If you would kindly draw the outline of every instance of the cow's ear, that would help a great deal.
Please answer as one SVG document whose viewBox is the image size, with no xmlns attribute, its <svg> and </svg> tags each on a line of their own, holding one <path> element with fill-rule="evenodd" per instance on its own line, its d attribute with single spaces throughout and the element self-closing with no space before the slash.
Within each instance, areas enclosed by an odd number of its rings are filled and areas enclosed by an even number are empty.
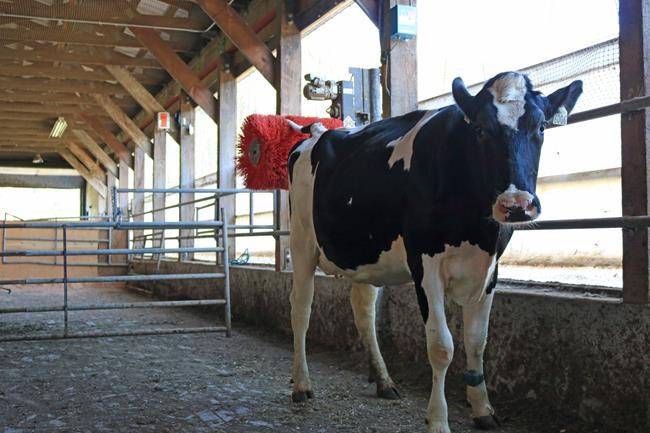
<svg viewBox="0 0 650 433">
<path fill-rule="evenodd" d="M 470 94 L 461 78 L 459 76 L 453 80 L 452 85 L 452 94 L 456 103 L 463 112 L 467 118 L 471 120 L 475 120 L 475 108 L 474 97 Z"/>
<path fill-rule="evenodd" d="M 581 80 L 576 80 L 569 85 L 554 92 L 547 97 L 547 105 L 545 109 L 545 118 L 551 123 L 557 125 L 566 125 L 569 116 L 583 90 L 583 84 Z"/>
</svg>

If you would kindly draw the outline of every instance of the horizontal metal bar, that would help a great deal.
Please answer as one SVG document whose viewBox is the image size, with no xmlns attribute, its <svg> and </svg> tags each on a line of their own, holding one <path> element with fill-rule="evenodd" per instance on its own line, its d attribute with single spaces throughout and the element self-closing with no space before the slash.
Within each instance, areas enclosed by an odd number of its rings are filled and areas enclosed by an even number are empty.
<svg viewBox="0 0 650 433">
<path fill-rule="evenodd" d="M 225 300 L 221 299 L 215 299 L 213 300 L 194 300 L 172 301 L 139 302 L 131 303 L 117 303 L 95 304 L 73 305 L 68 305 L 67 310 L 72 311 L 110 310 L 119 309 L 165 308 L 191 307 L 200 306 L 225 305 Z M 12 307 L 0 308 L 0 314 L 29 313 L 56 312 L 64 311 L 65 307 L 63 304 L 59 306 L 25 307 Z"/>
<path fill-rule="evenodd" d="M 650 216 L 626 216 L 624 217 L 598 218 L 592 219 L 576 219 L 550 220 L 540 221 L 522 225 L 514 225 L 513 228 L 517 230 L 548 230 L 571 229 L 593 229 L 616 228 L 648 228 L 650 225 Z"/>
<path fill-rule="evenodd" d="M 101 227 L 108 227 L 116 229 L 146 229 L 161 228 L 165 229 L 186 228 L 216 228 L 224 226 L 221 221 L 202 221 L 184 222 L 179 222 L 76 222 L 70 223 L 42 222 L 24 223 L 20 222 L 12 223 L 0 223 L 0 228 L 28 228 L 39 229 L 54 228 Z"/>
<path fill-rule="evenodd" d="M 118 188 L 116 193 L 164 193 L 168 194 L 187 193 L 198 193 L 215 194 L 221 196 L 242 193 L 274 193 L 274 190 L 263 190 L 241 189 L 208 189 L 186 188 L 165 189 L 159 188 Z"/>
<path fill-rule="evenodd" d="M 129 265 L 125 263 L 90 262 L 88 263 L 68 263 L 67 266 L 70 267 L 128 267 Z M 58 263 L 42 261 L 31 261 L 27 260 L 23 261 L 10 261 L 6 258 L 4 264 L 11 265 L 18 265 L 27 264 L 34 265 L 53 266 L 60 267 L 65 265 L 62 263 Z"/>
<path fill-rule="evenodd" d="M 29 238 L 17 237 L 15 238 L 11 237 L 7 237 L 6 240 L 9 241 L 27 241 L 50 242 L 62 242 L 62 239 L 48 238 Z M 72 240 L 68 239 L 66 243 L 107 243 L 110 241 L 107 239 L 88 239 Z"/>
<path fill-rule="evenodd" d="M 202 198 L 170 205 L 162 208 L 158 208 L 143 212 L 131 214 L 131 217 L 143 216 L 154 212 L 167 210 L 187 205 L 205 201 L 210 200 L 214 200 L 215 198 L 214 196 L 211 196 Z M 214 204 L 210 204 L 209 206 L 214 206 Z"/>
<path fill-rule="evenodd" d="M 185 247 L 181 248 L 150 248 L 128 249 L 109 249 L 87 250 L 66 250 L 66 256 L 89 256 L 112 255 L 141 254 L 189 253 L 190 252 L 223 252 L 223 248 L 204 248 Z M 63 256 L 64 250 L 10 250 L 8 251 L 0 252 L 0 257 L 28 257 Z"/>
<path fill-rule="evenodd" d="M 205 279 L 215 279 L 224 278 L 224 273 L 197 273 L 195 274 L 168 274 L 146 275 L 130 275 L 112 276 L 84 277 L 68 278 L 68 283 L 112 282 L 147 281 L 170 280 Z M 33 278 L 30 279 L 0 280 L 0 285 L 23 284 L 23 285 L 36 284 L 59 284 L 64 282 L 64 278 Z"/>
<path fill-rule="evenodd" d="M 195 328 L 187 327 L 163 329 L 157 329 L 130 331 L 110 332 L 69 333 L 68 335 L 58 334 L 54 334 L 27 336 L 13 336 L 0 338 L 0 342 L 25 341 L 59 340 L 60 339 L 79 339 L 84 338 L 107 337 L 137 336 L 158 335 L 184 334 L 197 333 L 203 333 L 226 332 L 227 328 L 224 326 L 216 326 L 212 327 L 199 327 Z"/>
<path fill-rule="evenodd" d="M 568 121 L 569 124 L 581 122 L 617 114 L 621 114 L 650 107 L 650 96 L 639 97 L 633 98 L 613 104 L 579 112 L 569 116 Z"/>
</svg>

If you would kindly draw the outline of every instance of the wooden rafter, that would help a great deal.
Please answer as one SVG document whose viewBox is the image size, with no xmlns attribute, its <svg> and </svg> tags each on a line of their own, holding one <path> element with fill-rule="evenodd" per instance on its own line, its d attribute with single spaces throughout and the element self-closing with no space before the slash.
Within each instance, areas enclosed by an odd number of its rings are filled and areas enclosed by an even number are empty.
<svg viewBox="0 0 650 433">
<path fill-rule="evenodd" d="M 68 80 L 101 81 L 113 81 L 115 78 L 101 67 L 83 69 L 80 65 L 70 65 L 71 67 L 65 67 L 54 68 L 51 63 L 43 62 L 38 62 L 24 66 L 20 64 L 4 64 L 0 65 L 0 76 L 23 78 L 46 78 Z M 144 85 L 158 85 L 169 78 L 165 71 L 153 69 L 142 69 L 138 73 L 130 72 Z"/>
<path fill-rule="evenodd" d="M 34 78 L 26 79 L 10 78 L 12 79 L 0 79 L 0 89 L 53 92 L 72 93 L 99 93 L 109 95 L 127 95 L 125 91 L 120 85 L 116 84 L 93 82 L 88 82 L 77 80 L 58 80 Z"/>
<path fill-rule="evenodd" d="M 84 114 L 78 117 L 85 122 L 89 128 L 95 131 L 96 134 L 101 137 L 105 144 L 109 146 L 113 150 L 120 160 L 125 162 L 129 167 L 133 168 L 133 158 L 130 151 L 107 129 L 97 117 L 88 114 Z"/>
<path fill-rule="evenodd" d="M 89 183 L 104 199 L 107 195 L 107 188 L 105 184 L 102 180 L 97 178 L 92 172 L 81 163 L 78 158 L 73 155 L 70 151 L 66 149 L 61 149 L 58 153 Z"/>
<path fill-rule="evenodd" d="M 131 75 L 128 71 L 121 67 L 108 65 L 106 68 L 109 72 L 122 86 L 140 105 L 146 111 L 151 115 L 153 115 L 158 112 L 163 112 L 166 110 L 143 85 L 139 83 L 137 79 Z"/>
<path fill-rule="evenodd" d="M 18 60 L 32 62 L 55 62 L 72 63 L 88 65 L 101 65 L 99 66 L 111 65 L 132 66 L 144 68 L 151 68 L 155 69 L 160 67 L 156 61 L 151 59 L 132 57 L 107 48 L 99 47 L 93 47 L 89 49 L 77 48 L 68 48 L 58 51 L 43 47 L 37 46 L 30 49 L 24 49 L 20 47 L 15 49 L 0 47 L 0 60 Z"/>
<path fill-rule="evenodd" d="M 119 176 L 117 164 L 113 160 L 95 141 L 86 131 L 79 129 L 75 129 L 71 132 L 87 150 L 112 174 L 117 177 Z"/>
<path fill-rule="evenodd" d="M 196 2 L 217 25 L 240 51 L 252 65 L 256 67 L 260 72 L 274 87 L 277 85 L 275 77 L 276 60 L 268 46 L 260 39 L 256 33 L 236 11 L 232 8 L 227 0 L 196 0 Z"/>
<path fill-rule="evenodd" d="M 153 151 L 151 143 L 149 139 L 131 119 L 128 115 L 121 110 L 111 99 L 111 98 L 105 95 L 96 94 L 92 95 L 95 99 L 105 111 L 135 143 L 139 147 L 147 153 L 148 155 L 153 156 Z"/>
<path fill-rule="evenodd" d="M 148 49 L 173 78 L 177 81 L 188 94 L 211 118 L 216 120 L 218 113 L 215 99 L 211 91 L 206 87 L 185 62 L 176 55 L 166 44 L 154 30 L 150 29 L 135 28 L 131 30 L 136 36 Z"/>
<path fill-rule="evenodd" d="M 40 92 L 16 91 L 18 92 L 4 92 L 0 89 L 0 102 L 35 102 L 40 103 L 50 101 L 54 101 L 58 104 L 65 105 L 97 105 L 97 102 L 86 96 L 77 96 L 76 94 Z M 116 103 L 120 106 L 126 109 L 130 109 L 137 108 L 137 104 L 129 97 L 127 98 L 116 98 Z"/>
<path fill-rule="evenodd" d="M 3 18 L 4 23 L 10 22 L 14 24 L 15 28 L 0 27 L 0 40 L 33 42 L 37 41 L 94 46 L 111 47 L 143 48 L 137 39 L 128 34 L 118 27 L 114 26 L 87 24 L 75 24 L 75 31 L 64 31 L 54 23 L 45 27 L 28 20 L 10 20 Z M 173 50 L 180 52 L 191 52 L 196 44 L 198 36 L 189 33 L 179 32 L 169 32 L 169 38 L 168 42 Z"/>
<path fill-rule="evenodd" d="M 28 17 L 39 20 L 49 20 L 53 23 L 62 22 L 81 22 L 98 24 L 103 23 L 115 25 L 152 27 L 162 29 L 174 29 L 186 31 L 202 31 L 207 29 L 209 22 L 205 17 L 196 16 L 195 18 L 180 18 L 139 14 L 136 9 L 137 2 L 125 0 L 84 0 L 83 7 L 79 7 L 78 2 L 70 2 L 66 4 L 61 4 L 56 8 L 30 1 L 23 0 L 12 4 L 0 3 L 0 13 L 10 17 L 13 15 L 22 18 Z"/>
</svg>

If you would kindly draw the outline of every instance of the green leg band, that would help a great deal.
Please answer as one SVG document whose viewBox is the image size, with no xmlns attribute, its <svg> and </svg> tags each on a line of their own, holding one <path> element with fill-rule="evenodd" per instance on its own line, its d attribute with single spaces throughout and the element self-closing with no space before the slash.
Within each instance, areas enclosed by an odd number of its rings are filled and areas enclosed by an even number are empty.
<svg viewBox="0 0 650 433">
<path fill-rule="evenodd" d="M 465 383 L 469 386 L 475 387 L 479 385 L 484 382 L 484 375 L 474 370 L 469 370 L 464 373 L 463 378 Z"/>
</svg>

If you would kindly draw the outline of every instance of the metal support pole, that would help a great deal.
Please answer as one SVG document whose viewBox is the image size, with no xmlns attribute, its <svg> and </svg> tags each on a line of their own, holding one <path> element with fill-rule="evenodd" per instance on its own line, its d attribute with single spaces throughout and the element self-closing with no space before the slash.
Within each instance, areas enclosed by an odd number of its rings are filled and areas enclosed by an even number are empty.
<svg viewBox="0 0 650 433">
<path fill-rule="evenodd" d="M 249 194 L 249 224 L 252 228 L 249 228 L 249 233 L 253 233 L 253 229 L 252 227 L 254 224 L 254 197 L 252 192 L 250 193 Z"/>
<path fill-rule="evenodd" d="M 280 230 L 281 218 L 281 194 L 280 190 L 274 190 L 273 207 L 273 221 L 274 231 L 276 232 Z M 282 271 L 282 252 L 280 236 L 274 236 L 275 244 L 275 268 L 276 272 Z"/>
<path fill-rule="evenodd" d="M 68 336 L 68 277 L 67 254 L 67 227 L 64 226 L 62 230 L 63 232 L 63 277 L 64 299 L 64 336 Z"/>
<path fill-rule="evenodd" d="M 224 287 L 225 311 L 224 317 L 226 328 L 226 336 L 231 337 L 231 308 L 230 293 L 229 266 L 230 268 L 228 250 L 228 222 L 226 210 L 222 208 L 221 211 L 221 217 L 223 218 L 222 237 L 223 259 Z"/>
</svg>

